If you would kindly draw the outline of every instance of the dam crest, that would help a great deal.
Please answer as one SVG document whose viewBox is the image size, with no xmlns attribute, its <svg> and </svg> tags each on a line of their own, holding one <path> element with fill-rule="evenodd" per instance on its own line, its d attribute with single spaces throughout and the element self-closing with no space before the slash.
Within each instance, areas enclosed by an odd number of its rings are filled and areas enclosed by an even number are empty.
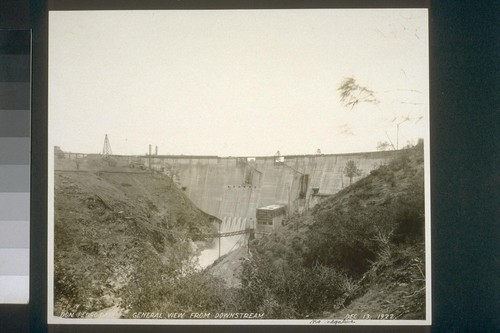
<svg viewBox="0 0 500 333">
<path fill-rule="evenodd" d="M 400 151 L 382 151 L 361 153 L 318 155 L 303 155 L 252 157 L 183 156 L 140 156 L 141 161 L 146 167 L 168 174 L 182 188 L 191 201 L 205 212 L 222 220 L 245 219 L 248 227 L 254 229 L 256 222 L 257 208 L 277 204 L 286 206 L 286 214 L 301 213 L 311 208 L 325 197 L 336 193 L 349 185 L 351 181 L 344 171 L 347 163 L 352 160 L 360 171 L 359 175 L 352 177 L 354 182 L 366 176 L 372 171 L 392 159 Z"/>
</svg>

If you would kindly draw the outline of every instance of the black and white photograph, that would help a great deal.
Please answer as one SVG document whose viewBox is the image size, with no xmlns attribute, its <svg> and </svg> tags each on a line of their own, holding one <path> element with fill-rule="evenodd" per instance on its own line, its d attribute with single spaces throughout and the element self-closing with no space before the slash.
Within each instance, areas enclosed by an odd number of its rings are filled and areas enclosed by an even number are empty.
<svg viewBox="0 0 500 333">
<path fill-rule="evenodd" d="M 48 324 L 249 325 L 431 325 L 429 81 L 428 9 L 409 9 L 294 9 L 49 11 L 48 24 Z"/>
</svg>

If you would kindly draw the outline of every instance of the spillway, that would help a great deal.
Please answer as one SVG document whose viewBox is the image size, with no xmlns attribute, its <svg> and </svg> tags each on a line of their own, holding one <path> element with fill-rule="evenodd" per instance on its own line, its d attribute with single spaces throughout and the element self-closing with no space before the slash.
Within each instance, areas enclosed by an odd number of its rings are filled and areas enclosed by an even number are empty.
<svg viewBox="0 0 500 333">
<path fill-rule="evenodd" d="M 202 269 L 211 264 L 221 256 L 225 255 L 235 249 L 245 245 L 248 241 L 249 234 L 243 234 L 234 236 L 222 237 L 213 239 L 210 247 L 202 251 L 198 257 L 198 263 Z M 220 233 L 224 233 L 248 229 L 248 222 L 246 218 L 237 218 L 225 217 L 220 224 Z M 220 253 L 219 250 L 219 240 L 220 242 Z"/>
</svg>

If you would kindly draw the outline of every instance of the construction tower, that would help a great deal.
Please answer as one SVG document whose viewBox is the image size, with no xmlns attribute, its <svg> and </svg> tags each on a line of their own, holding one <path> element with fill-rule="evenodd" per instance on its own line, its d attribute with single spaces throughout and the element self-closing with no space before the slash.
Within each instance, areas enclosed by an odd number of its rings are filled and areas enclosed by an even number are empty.
<svg viewBox="0 0 500 333">
<path fill-rule="evenodd" d="M 107 134 L 105 134 L 105 138 L 102 153 L 103 157 L 106 158 L 112 155 L 112 151 L 111 148 Z"/>
</svg>

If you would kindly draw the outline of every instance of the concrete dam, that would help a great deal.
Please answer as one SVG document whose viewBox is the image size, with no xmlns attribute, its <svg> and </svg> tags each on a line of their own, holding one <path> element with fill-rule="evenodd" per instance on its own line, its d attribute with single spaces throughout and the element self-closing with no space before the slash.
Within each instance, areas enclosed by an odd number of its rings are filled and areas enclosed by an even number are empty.
<svg viewBox="0 0 500 333">
<path fill-rule="evenodd" d="M 331 154 L 249 157 L 186 156 L 158 155 L 154 154 L 139 156 L 112 155 L 112 160 L 120 161 L 122 165 L 131 168 L 140 168 L 142 174 L 148 168 L 168 175 L 195 205 L 218 220 L 213 226 L 218 229 L 218 237 L 211 240 L 209 246 L 200 253 L 198 260 L 200 267 L 206 267 L 219 257 L 247 243 L 251 232 L 256 238 L 282 227 L 285 216 L 295 213 L 307 211 L 326 197 L 336 193 L 350 184 L 350 180 L 345 171 L 347 163 L 353 163 L 361 172 L 351 180 L 354 182 L 364 177 L 381 165 L 386 164 L 397 155 L 400 151 L 386 151 L 344 154 Z M 102 155 L 96 154 L 64 153 L 56 146 L 57 157 L 76 161 L 76 169 L 80 169 L 78 161 L 86 158 L 102 160 Z M 89 167 L 82 164 L 80 172 Z M 135 172 L 131 170 L 119 172 Z"/>
<path fill-rule="evenodd" d="M 195 205 L 204 211 L 230 224 L 237 221 L 239 225 L 245 225 L 249 228 L 256 227 L 256 210 L 261 207 L 278 204 L 286 206 L 287 213 L 303 212 L 318 203 L 323 197 L 334 194 L 350 184 L 350 180 L 344 172 L 347 161 L 353 161 L 361 171 L 360 175 L 353 178 L 353 182 L 362 178 L 381 165 L 386 163 L 398 154 L 398 151 L 372 152 L 344 154 L 305 155 L 253 157 L 181 156 L 160 156 L 156 155 L 140 157 L 142 164 L 153 169 L 163 172 L 171 176 Z"/>
</svg>

